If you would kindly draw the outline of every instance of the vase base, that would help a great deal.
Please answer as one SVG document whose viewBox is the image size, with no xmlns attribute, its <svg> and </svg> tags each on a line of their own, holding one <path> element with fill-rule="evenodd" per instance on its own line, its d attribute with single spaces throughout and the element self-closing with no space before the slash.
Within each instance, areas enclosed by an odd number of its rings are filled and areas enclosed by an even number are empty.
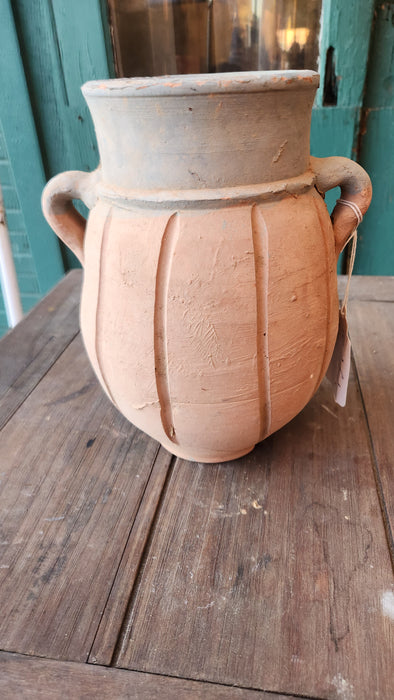
<svg viewBox="0 0 394 700">
<path fill-rule="evenodd" d="M 216 451 L 208 451 L 204 453 L 192 450 L 182 450 L 182 448 L 168 442 L 161 442 L 164 448 L 178 458 L 194 462 L 203 463 L 218 463 L 231 461 L 242 457 L 251 452 L 255 446 L 254 444 L 246 448 L 236 451 L 223 452 L 219 453 Z"/>
</svg>

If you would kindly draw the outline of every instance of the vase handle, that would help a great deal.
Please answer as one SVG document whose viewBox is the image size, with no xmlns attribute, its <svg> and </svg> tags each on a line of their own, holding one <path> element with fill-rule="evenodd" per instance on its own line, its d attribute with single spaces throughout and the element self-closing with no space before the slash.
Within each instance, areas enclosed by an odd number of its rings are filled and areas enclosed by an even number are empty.
<svg viewBox="0 0 394 700">
<path fill-rule="evenodd" d="M 372 187 L 370 179 L 367 173 L 359 164 L 345 157 L 335 157 L 319 158 L 311 157 L 311 166 L 316 176 L 315 185 L 320 194 L 324 194 L 328 190 L 337 186 L 341 186 L 341 199 L 355 203 L 363 215 L 368 209 L 372 196 Z M 333 211 L 331 217 L 335 239 L 335 246 L 337 258 L 357 226 L 357 215 L 351 208 L 338 202 Z"/>
<path fill-rule="evenodd" d="M 74 253 L 83 266 L 84 260 L 84 250 L 83 246 L 86 226 L 86 219 L 73 207 L 73 199 L 80 199 L 89 209 L 94 206 L 96 199 L 96 185 L 100 177 L 100 168 L 90 173 L 81 171 L 69 171 L 58 174 L 49 181 L 43 190 L 42 199 L 42 207 L 44 215 L 49 224 L 57 235 Z"/>
</svg>

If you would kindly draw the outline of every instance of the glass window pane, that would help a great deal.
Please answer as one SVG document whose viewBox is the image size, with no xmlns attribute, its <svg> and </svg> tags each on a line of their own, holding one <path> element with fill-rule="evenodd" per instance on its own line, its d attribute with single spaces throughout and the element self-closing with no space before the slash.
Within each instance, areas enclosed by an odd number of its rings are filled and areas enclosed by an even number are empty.
<svg viewBox="0 0 394 700">
<path fill-rule="evenodd" d="M 108 0 L 117 71 L 118 76 L 134 76 L 252 70 L 317 68 L 321 7 L 322 0 Z"/>
</svg>

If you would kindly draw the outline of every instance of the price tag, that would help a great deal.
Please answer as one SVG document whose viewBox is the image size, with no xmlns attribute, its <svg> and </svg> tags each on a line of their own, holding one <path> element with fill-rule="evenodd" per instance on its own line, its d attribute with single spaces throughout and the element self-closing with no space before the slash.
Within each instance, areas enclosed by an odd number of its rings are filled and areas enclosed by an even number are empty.
<svg viewBox="0 0 394 700">
<path fill-rule="evenodd" d="M 347 391 L 349 379 L 351 358 L 351 344 L 348 332 L 347 315 L 347 306 L 350 284 L 355 258 L 357 242 L 357 229 L 356 227 L 349 239 L 348 244 L 351 240 L 352 245 L 348 271 L 348 278 L 344 298 L 339 313 L 339 320 L 337 337 L 331 361 L 326 376 L 332 384 L 334 389 L 334 400 L 342 407 L 346 406 Z M 342 198 L 337 200 L 337 204 L 345 205 L 352 209 L 357 219 L 359 225 L 363 219 L 363 215 L 357 203 Z"/>
<path fill-rule="evenodd" d="M 339 321 L 337 338 L 332 357 L 327 373 L 327 377 L 333 386 L 335 402 L 343 408 L 346 403 L 347 391 L 349 378 L 351 357 L 351 342 L 348 333 L 348 327 L 346 315 L 346 308 L 340 310 L 339 315 Z"/>
</svg>

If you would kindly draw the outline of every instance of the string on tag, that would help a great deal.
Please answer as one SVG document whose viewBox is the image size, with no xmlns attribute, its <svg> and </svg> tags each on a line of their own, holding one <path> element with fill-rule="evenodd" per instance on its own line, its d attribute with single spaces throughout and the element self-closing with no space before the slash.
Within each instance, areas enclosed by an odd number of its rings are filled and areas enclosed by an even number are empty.
<svg viewBox="0 0 394 700">
<path fill-rule="evenodd" d="M 351 348 L 346 315 L 350 284 L 355 259 L 357 240 L 357 226 L 356 226 L 348 241 L 352 240 L 352 245 L 350 258 L 348 266 L 348 276 L 346 288 L 342 303 L 339 312 L 339 317 L 338 332 L 336 342 L 330 364 L 327 372 L 327 376 L 334 388 L 334 398 L 337 404 L 343 407 L 346 403 L 347 390 L 350 372 Z M 357 225 L 361 223 L 363 218 L 361 210 L 356 203 L 340 198 L 337 202 L 351 208 L 357 217 Z"/>
<path fill-rule="evenodd" d="M 355 261 L 357 242 L 357 227 L 361 224 L 363 217 L 361 210 L 357 204 L 348 200 L 341 198 L 337 200 L 337 204 L 342 204 L 352 209 L 357 218 L 357 225 L 349 238 L 348 243 L 352 240 L 352 245 L 350 257 L 347 270 L 348 276 L 345 292 L 340 311 L 344 315 L 346 315 L 347 306 L 350 288 L 350 283 Z"/>
</svg>

